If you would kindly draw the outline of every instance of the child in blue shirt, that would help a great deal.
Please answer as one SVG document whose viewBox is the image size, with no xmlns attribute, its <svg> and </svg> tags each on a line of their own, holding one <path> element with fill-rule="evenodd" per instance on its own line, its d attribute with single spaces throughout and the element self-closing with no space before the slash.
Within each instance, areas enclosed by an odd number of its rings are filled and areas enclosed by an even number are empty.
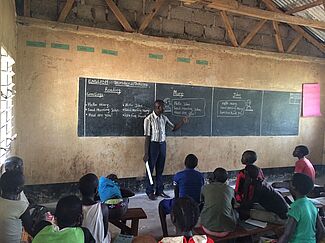
<svg viewBox="0 0 325 243">
<path fill-rule="evenodd" d="M 181 197 L 191 197 L 198 205 L 200 202 L 200 198 L 201 188 L 204 184 L 204 179 L 201 173 L 195 169 L 198 163 L 198 158 L 193 154 L 188 154 L 185 159 L 185 169 L 175 174 L 173 181 L 175 197 L 174 199 L 165 199 L 160 202 L 158 207 L 159 211 L 159 215 L 161 223 L 163 234 L 164 237 L 168 236 L 166 220 L 166 215 L 170 214 L 173 206 L 175 198 Z"/>
<path fill-rule="evenodd" d="M 314 205 L 306 196 L 313 188 L 314 184 L 311 178 L 305 174 L 299 173 L 294 173 L 290 187 L 290 191 L 293 196 L 295 200 L 291 205 L 291 208 L 288 213 L 288 219 L 285 230 L 284 234 L 279 239 L 278 243 L 300 243 L 305 242 L 312 243 L 316 243 L 316 240 L 320 240 L 325 231 L 324 226 L 321 221 L 318 215 L 317 209 Z"/>
</svg>

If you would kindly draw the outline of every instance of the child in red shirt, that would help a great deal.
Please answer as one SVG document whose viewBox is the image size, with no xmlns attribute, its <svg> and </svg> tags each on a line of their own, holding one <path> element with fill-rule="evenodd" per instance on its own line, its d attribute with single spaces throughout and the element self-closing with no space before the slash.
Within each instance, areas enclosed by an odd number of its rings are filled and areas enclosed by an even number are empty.
<svg viewBox="0 0 325 243">
<path fill-rule="evenodd" d="M 308 176 L 315 182 L 315 170 L 312 164 L 305 156 L 309 154 L 309 151 L 307 147 L 303 145 L 298 145 L 300 146 L 296 146 L 295 150 L 293 152 L 293 156 L 298 158 L 298 161 L 296 161 L 295 166 L 295 173 L 300 173 L 304 174 Z"/>
<path fill-rule="evenodd" d="M 240 170 L 238 174 L 237 175 L 235 189 L 235 196 L 236 200 L 238 203 L 242 203 L 244 198 L 246 198 L 250 200 L 253 198 L 254 192 L 254 188 L 251 184 L 246 190 L 244 185 L 245 183 L 245 179 L 247 174 L 246 167 L 244 169 Z M 250 150 L 246 150 L 242 155 L 241 161 L 245 166 L 254 164 L 257 159 L 257 156 L 255 151 Z M 264 180 L 265 178 L 263 173 L 261 169 L 259 167 L 259 172 L 258 179 Z M 247 197 L 245 197 L 245 193 L 248 193 Z M 246 192 L 244 191 L 247 190 Z"/>
</svg>

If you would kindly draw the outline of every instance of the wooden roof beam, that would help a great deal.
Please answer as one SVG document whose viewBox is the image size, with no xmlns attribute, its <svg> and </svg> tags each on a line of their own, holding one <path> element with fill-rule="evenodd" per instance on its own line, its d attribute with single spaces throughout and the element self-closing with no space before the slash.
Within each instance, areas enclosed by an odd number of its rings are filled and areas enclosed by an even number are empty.
<svg viewBox="0 0 325 243">
<path fill-rule="evenodd" d="M 300 33 L 290 44 L 287 50 L 287 53 L 291 53 L 295 48 L 300 41 L 303 37 Z"/>
<path fill-rule="evenodd" d="M 67 0 L 67 1 L 60 14 L 58 18 L 59 23 L 60 22 L 64 22 L 66 18 L 70 12 L 72 8 L 75 1 L 76 0 Z"/>
<path fill-rule="evenodd" d="M 231 13 L 243 15 L 251 17 L 275 21 L 285 23 L 304 26 L 313 27 L 319 29 L 325 29 L 325 22 L 321 21 L 318 21 L 290 15 L 288 15 L 282 12 L 274 12 L 246 6 L 241 4 L 234 0 L 213 0 L 207 1 L 204 0 L 200 1 L 196 1 L 204 4 L 208 4 L 206 6 L 213 9 L 223 10 Z M 185 3 L 191 4 L 194 0 L 181 0 Z"/>
<path fill-rule="evenodd" d="M 31 0 L 24 0 L 24 17 L 30 17 L 30 8 Z"/>
<path fill-rule="evenodd" d="M 279 52 L 284 53 L 284 49 L 282 41 L 279 27 L 279 23 L 275 21 L 272 21 L 273 26 L 275 33 L 275 38 L 277 47 Z"/>
<path fill-rule="evenodd" d="M 108 5 L 111 10 L 120 23 L 126 31 L 130 32 L 134 32 L 134 30 L 131 26 L 126 18 L 116 5 L 112 0 L 105 0 L 107 5 Z"/>
<path fill-rule="evenodd" d="M 143 33 L 147 26 L 148 26 L 155 15 L 159 10 L 165 1 L 166 0 L 156 0 L 156 1 L 151 12 L 146 16 L 139 29 L 139 32 L 142 33 Z"/>
<path fill-rule="evenodd" d="M 245 38 L 242 42 L 240 46 L 241 47 L 246 47 L 246 46 L 254 37 L 257 33 L 263 26 L 267 21 L 268 20 L 260 20 L 259 22 L 254 28 Z"/>
<path fill-rule="evenodd" d="M 316 0 L 316 1 L 297 7 L 294 8 L 285 12 L 287 14 L 292 14 L 298 12 L 300 12 L 307 9 L 318 6 L 322 4 L 323 4 L 323 0 Z"/>
<path fill-rule="evenodd" d="M 227 34 L 231 42 L 234 47 L 238 47 L 239 46 L 234 33 L 231 25 L 229 21 L 229 19 L 225 11 L 221 11 L 221 16 L 227 31 Z"/>
<path fill-rule="evenodd" d="M 298 26 L 291 24 L 289 24 L 293 29 L 305 38 L 311 43 L 324 53 L 325 53 L 325 45 L 323 44 L 322 44 L 313 37 L 302 28 Z M 270 0 L 262 0 L 266 5 L 269 9 L 275 12 L 282 12 L 283 14 L 283 11 L 277 8 L 277 6 Z"/>
</svg>

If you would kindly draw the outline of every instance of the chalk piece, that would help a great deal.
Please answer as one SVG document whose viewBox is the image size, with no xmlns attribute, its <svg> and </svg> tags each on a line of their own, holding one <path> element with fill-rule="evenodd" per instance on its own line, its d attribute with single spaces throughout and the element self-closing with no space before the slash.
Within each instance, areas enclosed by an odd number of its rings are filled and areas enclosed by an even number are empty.
<svg viewBox="0 0 325 243">
<path fill-rule="evenodd" d="M 201 65 L 208 65 L 208 61 L 206 60 L 196 60 L 196 64 Z"/>
<path fill-rule="evenodd" d="M 190 58 L 178 57 L 177 60 L 177 62 L 190 63 L 191 58 L 190 60 Z"/>
<path fill-rule="evenodd" d="M 26 45 L 32 47 L 40 47 L 45 48 L 46 46 L 46 42 L 34 41 L 28 41 L 30 40 L 26 41 Z"/>
<path fill-rule="evenodd" d="M 156 59 L 161 60 L 163 59 L 163 55 L 159 54 L 155 54 L 149 53 L 148 57 L 152 59 Z"/>
<path fill-rule="evenodd" d="M 77 49 L 77 51 L 88 52 L 94 52 L 94 48 L 93 47 L 83 46 L 79 46 L 78 44 Z"/>
<path fill-rule="evenodd" d="M 118 51 L 105 49 L 102 49 L 102 54 L 113 55 L 114 56 L 118 56 Z"/>
<path fill-rule="evenodd" d="M 51 43 L 51 48 L 60 49 L 69 50 L 69 45 L 67 44 L 53 43 Z"/>
</svg>

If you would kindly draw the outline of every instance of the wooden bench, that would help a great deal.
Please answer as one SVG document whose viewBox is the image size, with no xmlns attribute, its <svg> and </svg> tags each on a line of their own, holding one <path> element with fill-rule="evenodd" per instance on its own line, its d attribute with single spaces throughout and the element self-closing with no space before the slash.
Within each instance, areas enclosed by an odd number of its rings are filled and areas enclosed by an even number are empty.
<svg viewBox="0 0 325 243">
<path fill-rule="evenodd" d="M 284 230 L 284 226 L 283 225 L 279 225 L 273 224 L 268 223 L 267 227 L 263 228 L 259 228 L 248 230 L 247 230 L 241 226 L 238 226 L 236 230 L 228 235 L 224 237 L 219 238 L 219 237 L 208 235 L 210 238 L 214 240 L 214 242 L 226 242 L 229 240 L 231 240 L 246 237 L 250 237 L 262 234 L 271 231 L 275 233 L 278 237 L 281 236 Z M 205 234 L 201 228 L 195 228 L 195 232 L 198 234 L 203 235 Z"/>
<path fill-rule="evenodd" d="M 122 234 L 126 234 L 136 236 L 138 235 L 139 220 L 141 219 L 145 219 L 148 217 L 142 208 L 129 208 L 125 214 L 120 219 L 116 220 L 109 220 L 110 224 L 111 223 L 120 229 Z M 131 227 L 127 226 L 127 221 L 130 220 L 131 220 Z"/>
</svg>

